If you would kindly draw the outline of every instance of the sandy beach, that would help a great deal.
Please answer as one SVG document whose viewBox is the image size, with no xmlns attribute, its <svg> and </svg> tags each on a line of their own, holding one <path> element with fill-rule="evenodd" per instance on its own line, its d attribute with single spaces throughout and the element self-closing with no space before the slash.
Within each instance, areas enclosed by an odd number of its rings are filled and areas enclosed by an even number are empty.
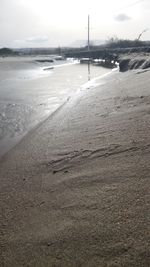
<svg viewBox="0 0 150 267">
<path fill-rule="evenodd" d="M 70 98 L 67 102 L 51 116 L 33 130 L 14 148 L 5 155 L 0 162 L 0 191 L 2 213 L 1 222 L 1 253 L 0 266 L 5 267 L 108 267 L 149 267 L 149 215 L 148 211 L 149 199 L 150 149 L 150 69 L 129 71 L 124 73 L 113 72 L 109 77 L 103 78 L 101 85 L 84 90 L 74 97 Z"/>
</svg>

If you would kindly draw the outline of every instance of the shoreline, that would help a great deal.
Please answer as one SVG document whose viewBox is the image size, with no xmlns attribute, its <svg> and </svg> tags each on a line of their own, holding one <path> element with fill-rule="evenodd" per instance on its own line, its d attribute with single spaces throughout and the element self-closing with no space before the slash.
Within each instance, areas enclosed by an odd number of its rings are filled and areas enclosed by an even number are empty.
<svg viewBox="0 0 150 267">
<path fill-rule="evenodd" d="M 35 123 L 31 126 L 30 126 L 28 131 L 24 132 L 20 135 L 13 138 L 6 138 L 0 146 L 1 149 L 0 154 L 0 159 L 8 153 L 21 142 L 22 139 L 26 137 L 26 135 L 31 134 L 29 133 L 35 130 L 49 118 L 49 117 L 54 116 L 54 114 L 58 111 L 68 102 L 70 98 L 74 98 L 74 100 L 77 96 L 77 95 L 81 94 L 81 91 L 86 90 L 89 88 L 100 85 L 102 81 L 103 80 L 114 72 L 114 70 L 113 70 L 109 72 L 101 75 L 94 78 L 92 78 L 90 82 L 87 82 L 79 86 L 79 88 L 74 94 L 69 96 L 65 98 L 63 102 L 62 101 L 56 109 L 56 107 L 48 114 L 44 116 L 41 119 L 38 123 Z M 77 63 L 67 63 L 65 64 L 57 65 L 55 66 L 56 68 L 64 66 L 73 65 Z M 96 81 L 100 81 L 100 83 L 96 84 Z"/>
<path fill-rule="evenodd" d="M 148 220 L 148 211 L 149 199 L 148 188 L 149 184 L 150 126 L 150 99 L 149 86 L 150 80 L 149 71 L 143 72 L 138 70 L 124 73 L 117 73 L 105 78 L 107 82 L 83 91 L 75 100 L 71 99 L 62 107 L 61 112 L 57 112 L 53 117 L 48 119 L 28 135 L 0 161 L 1 204 L 3 208 L 1 232 L 2 236 L 1 240 L 2 256 L 0 264 L 5 267 L 39 266 L 74 267 L 81 266 L 95 267 L 116 266 L 148 267 L 149 262 L 148 258 L 149 254 L 148 243 L 149 239 Z"/>
</svg>

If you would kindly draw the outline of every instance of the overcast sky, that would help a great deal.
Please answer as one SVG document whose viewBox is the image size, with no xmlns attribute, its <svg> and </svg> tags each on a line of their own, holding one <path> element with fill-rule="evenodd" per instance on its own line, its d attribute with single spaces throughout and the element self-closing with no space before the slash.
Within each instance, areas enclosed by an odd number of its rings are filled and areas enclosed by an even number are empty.
<svg viewBox="0 0 150 267">
<path fill-rule="evenodd" d="M 136 39 L 141 32 L 146 29 L 147 31 L 142 34 L 142 40 L 150 40 L 150 0 L 0 0 L 0 47 L 33 47 L 60 46 L 72 44 L 75 40 L 83 40 L 87 38 L 87 17 L 90 13 L 91 35 L 91 39 L 97 39 L 106 40 L 111 37 L 114 36 L 125 39 Z"/>
</svg>

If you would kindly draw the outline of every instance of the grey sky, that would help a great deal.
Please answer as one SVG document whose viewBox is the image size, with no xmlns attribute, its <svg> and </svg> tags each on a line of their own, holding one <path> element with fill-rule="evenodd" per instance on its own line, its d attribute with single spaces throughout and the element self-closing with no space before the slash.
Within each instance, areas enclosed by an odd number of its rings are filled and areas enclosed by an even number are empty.
<svg viewBox="0 0 150 267">
<path fill-rule="evenodd" d="M 100 39 L 105 40 L 115 35 L 120 38 L 126 38 L 135 39 L 146 28 L 150 28 L 150 20 L 149 16 L 150 10 L 150 0 L 80 0 L 4 0 L 0 0 L 0 47 L 6 46 L 11 47 L 26 47 L 57 46 L 68 45 L 79 39 L 86 39 L 87 35 L 87 15 L 90 14 L 91 26 L 91 39 Z M 143 34 L 142 39 L 145 40 L 150 40 L 150 32 L 149 30 Z"/>
</svg>

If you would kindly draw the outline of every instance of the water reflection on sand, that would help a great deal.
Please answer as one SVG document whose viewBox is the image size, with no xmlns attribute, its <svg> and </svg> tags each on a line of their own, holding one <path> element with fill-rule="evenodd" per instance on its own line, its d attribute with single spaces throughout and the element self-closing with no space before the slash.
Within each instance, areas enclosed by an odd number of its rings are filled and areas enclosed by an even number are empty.
<svg viewBox="0 0 150 267">
<path fill-rule="evenodd" d="M 80 86 L 87 82 L 87 65 L 81 65 L 77 62 L 71 61 L 62 61 L 56 60 L 58 62 L 38 61 L 39 57 L 15 57 L 13 58 L 0 58 L 0 155 L 4 154 L 8 149 L 12 146 L 25 134 L 33 127 L 52 113 L 80 88 Z M 100 76 L 110 71 L 103 68 L 93 66 L 91 69 L 91 77 Z"/>
</svg>

